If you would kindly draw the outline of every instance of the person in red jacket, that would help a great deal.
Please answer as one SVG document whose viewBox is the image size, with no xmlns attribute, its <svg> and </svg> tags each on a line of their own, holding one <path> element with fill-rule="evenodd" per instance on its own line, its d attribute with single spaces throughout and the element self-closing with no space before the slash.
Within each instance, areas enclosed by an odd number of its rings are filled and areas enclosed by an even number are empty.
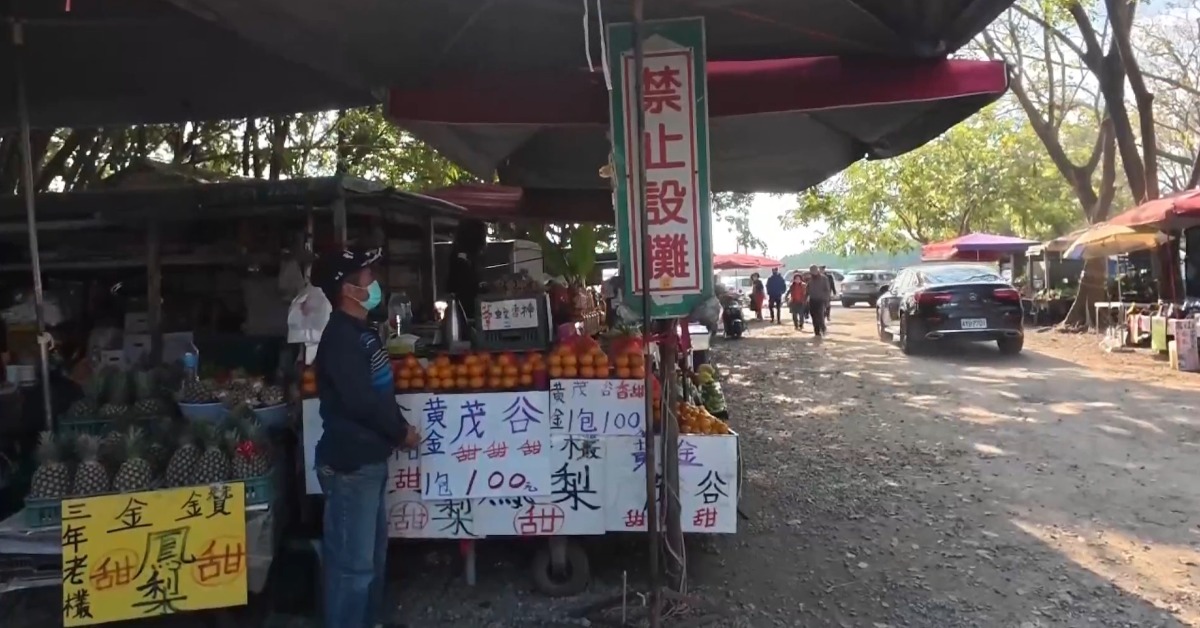
<svg viewBox="0 0 1200 628">
<path fill-rule="evenodd" d="M 791 284 L 788 291 L 788 303 L 794 326 L 796 330 L 803 330 L 807 304 L 807 286 L 801 274 L 798 272 L 793 274 Z"/>
</svg>

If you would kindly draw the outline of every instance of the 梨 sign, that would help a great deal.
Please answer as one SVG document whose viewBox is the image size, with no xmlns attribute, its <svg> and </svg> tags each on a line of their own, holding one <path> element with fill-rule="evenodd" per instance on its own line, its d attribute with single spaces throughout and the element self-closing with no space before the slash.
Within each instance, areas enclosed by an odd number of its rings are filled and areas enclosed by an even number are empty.
<svg viewBox="0 0 1200 628">
<path fill-rule="evenodd" d="M 172 614 L 187 611 L 243 605 L 247 603 L 247 570 L 244 484 L 236 483 L 64 500 L 62 505 L 63 597 L 63 626 L 80 626 Z"/>
<path fill-rule="evenodd" d="M 610 102 L 620 258 L 624 271 L 626 296 L 640 298 L 643 292 L 643 238 L 649 238 L 649 279 L 652 313 L 656 317 L 684 316 L 712 292 L 712 269 L 708 151 L 708 131 L 704 23 L 702 18 L 646 22 L 642 77 L 643 89 L 641 102 L 636 102 L 632 30 L 629 24 L 610 24 L 610 65 L 617 71 Z M 645 207 L 640 207 L 640 181 L 635 142 L 641 141 L 645 162 Z M 637 109 L 644 111 L 645 133 L 637 139 Z M 646 215 L 645 234 L 638 216 Z"/>
</svg>

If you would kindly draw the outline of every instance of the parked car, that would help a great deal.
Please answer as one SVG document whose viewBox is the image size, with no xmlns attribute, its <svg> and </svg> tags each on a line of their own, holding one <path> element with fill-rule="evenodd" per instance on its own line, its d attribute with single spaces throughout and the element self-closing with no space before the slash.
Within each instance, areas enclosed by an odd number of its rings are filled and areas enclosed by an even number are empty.
<svg viewBox="0 0 1200 628">
<path fill-rule="evenodd" d="M 847 273 L 840 287 L 840 301 L 843 307 L 851 307 L 860 302 L 866 302 L 871 307 L 875 307 L 882 287 L 890 284 L 895 277 L 895 273 L 884 270 L 860 270 Z"/>
<path fill-rule="evenodd" d="M 926 264 L 903 269 L 881 295 L 877 310 L 877 328 L 881 340 L 898 342 L 903 352 L 909 354 L 917 352 L 928 343 L 946 340 L 981 341 L 995 341 L 1001 353 L 1010 355 L 1019 353 L 1024 346 L 1023 313 L 1020 293 L 993 269 L 983 265 L 954 263 L 950 264 Z"/>
</svg>

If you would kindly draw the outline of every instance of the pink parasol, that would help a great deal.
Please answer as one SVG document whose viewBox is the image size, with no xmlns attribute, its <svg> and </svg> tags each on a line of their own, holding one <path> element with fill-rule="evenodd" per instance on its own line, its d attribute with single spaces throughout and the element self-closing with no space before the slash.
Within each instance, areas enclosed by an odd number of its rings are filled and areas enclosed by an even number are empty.
<svg viewBox="0 0 1200 628">
<path fill-rule="evenodd" d="M 736 254 L 720 254 L 714 255 L 713 266 L 714 270 L 746 270 L 762 268 L 777 268 L 782 266 L 782 262 L 768 257 L 749 254 Z"/>
</svg>

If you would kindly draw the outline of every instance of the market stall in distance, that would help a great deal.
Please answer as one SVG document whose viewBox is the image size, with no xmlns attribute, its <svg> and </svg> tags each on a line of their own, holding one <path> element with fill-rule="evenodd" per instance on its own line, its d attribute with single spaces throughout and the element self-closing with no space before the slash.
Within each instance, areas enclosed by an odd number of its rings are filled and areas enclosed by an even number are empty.
<svg viewBox="0 0 1200 628">
<path fill-rule="evenodd" d="M 126 546 L 110 544 L 122 533 L 131 538 L 130 553 L 112 560 L 134 560 L 169 523 L 187 520 L 195 543 L 213 542 L 211 552 L 232 552 L 225 566 L 194 574 L 191 583 L 211 587 L 216 577 L 224 594 L 215 597 L 192 590 L 192 602 L 179 602 L 178 610 L 245 604 L 247 592 L 261 591 L 285 522 L 296 505 L 290 489 L 303 484 L 298 442 L 299 379 L 294 348 L 287 344 L 289 302 L 303 288 L 313 249 L 340 247 L 350 232 L 388 252 L 379 274 L 394 294 L 409 292 L 418 319 L 434 317 L 433 277 L 415 269 L 432 265 L 435 237 L 443 237 L 458 223 L 462 209 L 444 202 L 349 178 L 201 182 L 152 166 L 115 176 L 103 190 L 39 196 L 48 299 L 65 313 L 49 330 L 57 337 L 63 394 L 56 387 L 54 431 L 43 436 L 43 454 L 66 453 L 61 464 L 45 458 L 25 479 L 32 490 L 19 511 L 0 522 L 0 590 L 65 583 L 65 566 L 91 557 L 93 571 Z M 114 620 L 137 606 L 120 583 L 82 578 L 78 588 L 72 577 L 63 600 L 79 590 Z M 27 453 L 44 423 L 35 411 L 32 420 L 7 417 L 5 423 Z M 29 260 L 6 259 L 0 270 L 28 282 Z M 209 522 L 209 515 L 243 521 L 235 533 Z M 1 199 L 0 217 L 20 216 L 10 199 Z M 62 538 L 72 529 L 91 540 L 68 544 Z M 32 353 L 16 350 L 18 362 Z"/>
</svg>

